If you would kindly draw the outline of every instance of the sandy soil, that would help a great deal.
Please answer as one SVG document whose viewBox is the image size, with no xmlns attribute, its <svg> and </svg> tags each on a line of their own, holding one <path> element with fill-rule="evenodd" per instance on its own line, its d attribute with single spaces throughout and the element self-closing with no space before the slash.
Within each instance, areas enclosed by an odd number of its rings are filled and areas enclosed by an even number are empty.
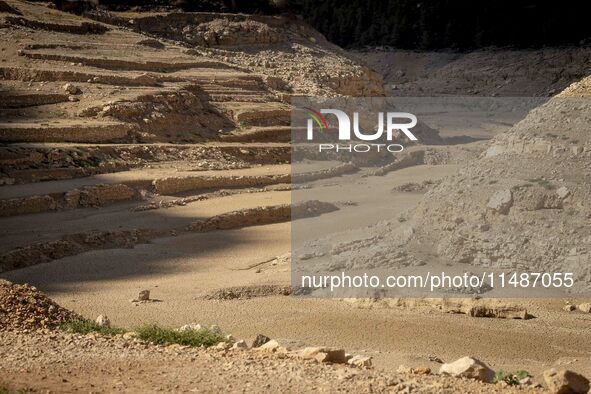
<svg viewBox="0 0 591 394">
<path fill-rule="evenodd" d="M 537 318 L 529 320 L 478 319 L 462 315 L 450 315 L 426 308 L 413 310 L 364 307 L 330 299 L 304 299 L 292 296 L 273 296 L 242 300 L 221 301 L 203 299 L 207 295 L 222 288 L 268 284 L 290 284 L 290 267 L 286 259 L 274 259 L 290 250 L 290 224 L 279 224 L 158 239 L 147 245 L 138 245 L 133 249 L 99 250 L 3 274 L 9 281 L 33 283 L 64 306 L 91 318 L 101 314 L 107 314 L 115 325 L 132 328 L 143 323 L 156 322 L 174 327 L 193 322 L 216 324 L 239 337 L 250 338 L 260 333 L 298 345 L 329 345 L 372 356 L 379 367 L 394 371 L 400 364 L 437 368 L 438 364 L 428 359 L 434 355 L 447 362 L 467 354 L 479 357 L 496 369 L 514 370 L 525 369 L 537 375 L 550 366 L 567 366 L 587 374 L 591 372 L 588 317 L 561 311 L 562 301 L 527 301 L 524 306 Z M 416 193 L 385 193 L 388 189 L 411 180 L 435 179 L 453 172 L 456 166 L 419 166 L 391 173 L 386 176 L 365 178 L 368 187 L 376 192 L 355 196 L 343 191 L 357 206 L 349 207 L 352 224 L 363 226 L 358 219 L 364 211 L 375 213 L 376 204 L 386 204 L 392 217 L 418 201 Z M 130 302 L 141 289 L 149 289 L 159 302 L 139 305 Z M 335 196 L 334 185 L 327 181 L 317 181 L 318 190 L 325 189 L 324 196 Z M 310 237 L 321 237 L 323 229 L 310 229 Z M 214 203 L 221 210 L 225 199 L 220 199 Z M 380 217 L 367 217 L 368 224 L 377 221 Z M 352 175 L 350 184 L 355 184 L 358 175 Z"/>
</svg>

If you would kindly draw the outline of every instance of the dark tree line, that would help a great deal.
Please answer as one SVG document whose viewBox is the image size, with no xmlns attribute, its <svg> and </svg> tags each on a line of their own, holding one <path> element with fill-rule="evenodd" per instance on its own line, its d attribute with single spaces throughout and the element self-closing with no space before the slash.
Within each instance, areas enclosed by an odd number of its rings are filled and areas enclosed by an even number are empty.
<svg viewBox="0 0 591 394">
<path fill-rule="evenodd" d="M 443 48 L 470 49 L 490 46 L 527 48 L 532 47 L 587 44 L 591 42 L 591 0 L 565 0 L 561 1 L 525 0 L 215 0 L 98 0 L 102 6 L 117 10 L 130 9 L 145 10 L 157 8 L 174 8 L 186 11 L 201 11 L 268 14 L 287 13 L 299 15 L 322 33 L 331 41 L 343 47 L 384 46 L 412 49 L 439 49 Z M 53 0 L 62 4 L 76 0 Z"/>
<path fill-rule="evenodd" d="M 341 46 L 348 47 L 383 45 L 413 49 L 434 49 L 447 48 L 470 49 L 491 46 L 535 47 L 578 44 L 588 41 L 591 36 L 591 0 L 544 1 L 526 0 L 428 0 L 424 1 L 410 0 L 293 0 L 292 5 L 307 21 L 321 31 L 331 41 Z"/>
</svg>

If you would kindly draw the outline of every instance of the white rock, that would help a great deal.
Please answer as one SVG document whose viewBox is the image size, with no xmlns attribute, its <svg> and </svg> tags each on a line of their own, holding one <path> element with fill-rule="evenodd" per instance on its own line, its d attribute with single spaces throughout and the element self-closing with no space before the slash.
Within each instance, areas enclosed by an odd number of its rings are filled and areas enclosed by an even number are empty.
<svg viewBox="0 0 591 394">
<path fill-rule="evenodd" d="M 73 95 L 81 93 L 81 90 L 76 86 L 70 83 L 68 83 L 62 86 L 63 90 L 68 93 Z"/>
<path fill-rule="evenodd" d="M 449 375 L 457 377 L 464 377 L 478 380 L 486 382 L 492 382 L 496 373 L 482 362 L 474 358 L 466 356 L 451 363 L 443 364 L 439 371 L 440 374 Z"/>
<path fill-rule="evenodd" d="M 272 339 L 261 346 L 255 349 L 268 352 L 281 353 L 287 353 L 288 349 L 280 344 L 278 341 Z"/>
<path fill-rule="evenodd" d="M 233 343 L 237 341 L 236 340 L 234 336 L 230 334 L 228 334 L 227 336 L 226 334 L 226 339 L 229 343 Z"/>
<path fill-rule="evenodd" d="M 212 348 L 215 348 L 213 349 L 224 350 L 229 349 L 232 345 L 227 342 L 220 342 Z"/>
<path fill-rule="evenodd" d="M 583 303 L 578 305 L 578 309 L 582 312 L 587 313 L 591 313 L 591 303 Z"/>
<path fill-rule="evenodd" d="M 101 327 L 110 327 L 110 323 L 111 325 L 109 318 L 105 315 L 99 315 L 96 320 L 96 324 L 100 326 Z"/>
<path fill-rule="evenodd" d="M 556 190 L 556 194 L 562 199 L 564 199 L 570 195 L 570 192 L 564 185 Z"/>
<path fill-rule="evenodd" d="M 178 331 L 182 332 L 193 331 L 197 331 L 207 329 L 207 326 L 199 324 L 200 323 L 189 323 L 191 324 L 184 325 L 179 328 Z"/>
<path fill-rule="evenodd" d="M 488 208 L 498 213 L 503 214 L 507 214 L 513 204 L 513 199 L 512 192 L 508 189 L 497 191 L 497 192 L 491 196 L 488 202 Z"/>
<path fill-rule="evenodd" d="M 139 335 L 137 333 L 133 331 L 130 331 L 123 334 L 123 339 L 130 340 L 135 338 Z"/>
</svg>

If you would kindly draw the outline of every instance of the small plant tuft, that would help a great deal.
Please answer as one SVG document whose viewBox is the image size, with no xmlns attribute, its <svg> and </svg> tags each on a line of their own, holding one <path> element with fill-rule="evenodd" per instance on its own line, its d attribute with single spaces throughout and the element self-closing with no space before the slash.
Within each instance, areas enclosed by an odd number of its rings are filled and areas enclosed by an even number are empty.
<svg viewBox="0 0 591 394">
<path fill-rule="evenodd" d="M 530 183 L 524 183 L 526 184 L 521 184 L 513 186 L 512 189 L 513 190 L 518 191 L 525 188 L 531 187 L 534 186 Z"/>
<path fill-rule="evenodd" d="M 541 178 L 537 178 L 533 179 L 529 179 L 528 182 L 535 183 L 536 183 L 544 188 L 548 190 L 551 190 L 556 189 L 556 186 L 549 181 Z"/>
<path fill-rule="evenodd" d="M 64 331 L 73 333 L 86 334 L 94 332 L 103 335 L 109 336 L 113 336 L 118 334 L 122 334 L 126 332 L 126 330 L 121 328 L 101 326 L 94 322 L 95 321 L 78 319 L 59 324 L 59 328 Z"/>
<path fill-rule="evenodd" d="M 15 391 L 8 388 L 4 386 L 0 385 L 0 394 L 18 394 L 25 393 L 25 390 L 17 390 Z"/>
<path fill-rule="evenodd" d="M 177 344 L 196 347 L 203 346 L 208 347 L 227 341 L 223 334 L 206 329 L 182 331 L 178 331 L 173 329 L 161 327 L 154 324 L 140 327 L 135 330 L 139 339 L 157 344 Z"/>
<path fill-rule="evenodd" d="M 522 370 L 517 371 L 513 373 L 507 372 L 500 369 L 495 375 L 493 382 L 495 383 L 504 382 L 510 385 L 519 385 L 521 380 L 532 376 L 529 372 Z"/>
</svg>

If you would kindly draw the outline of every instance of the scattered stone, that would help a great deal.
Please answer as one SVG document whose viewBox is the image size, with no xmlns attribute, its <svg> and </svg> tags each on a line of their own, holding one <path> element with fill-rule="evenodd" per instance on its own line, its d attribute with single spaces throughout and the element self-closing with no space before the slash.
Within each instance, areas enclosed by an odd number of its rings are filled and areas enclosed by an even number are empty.
<svg viewBox="0 0 591 394">
<path fill-rule="evenodd" d="M 111 323 L 109 319 L 106 315 L 99 315 L 96 320 L 96 324 L 101 327 L 110 327 Z"/>
<path fill-rule="evenodd" d="M 150 300 L 150 291 L 148 290 L 143 290 L 139 292 L 138 299 L 140 301 L 146 301 Z"/>
<path fill-rule="evenodd" d="M 372 366 L 372 358 L 369 356 L 356 355 L 351 358 L 347 360 L 347 364 L 351 365 L 352 366 L 363 368 L 368 368 Z"/>
<path fill-rule="evenodd" d="M 347 363 L 347 358 L 344 350 L 326 347 L 308 347 L 303 349 L 299 353 L 299 357 L 306 359 L 314 359 L 320 362 L 343 363 Z"/>
<path fill-rule="evenodd" d="M 248 347 L 247 343 L 243 340 L 239 340 L 233 344 L 232 349 L 248 349 Z"/>
<path fill-rule="evenodd" d="M 568 304 L 563 307 L 563 310 L 570 312 L 576 310 L 577 308 L 576 306 L 571 304 Z"/>
<path fill-rule="evenodd" d="M 220 342 L 216 345 L 212 347 L 215 349 L 220 350 L 225 350 L 229 349 L 232 345 L 230 343 L 223 341 L 224 342 Z"/>
<path fill-rule="evenodd" d="M 129 332 L 124 333 L 122 337 L 123 337 L 123 339 L 129 340 L 137 338 L 138 334 L 137 333 L 133 331 L 129 331 Z"/>
<path fill-rule="evenodd" d="M 404 374 L 408 374 L 412 373 L 413 369 L 405 365 L 402 364 L 397 368 L 396 372 L 399 373 Z"/>
<path fill-rule="evenodd" d="M 472 357 L 466 356 L 451 363 L 443 364 L 439 370 L 439 374 L 455 376 L 456 377 L 462 377 L 474 379 L 486 382 L 492 382 L 496 373 L 482 362 Z"/>
<path fill-rule="evenodd" d="M 72 83 L 67 83 L 62 87 L 64 91 L 72 95 L 76 95 L 81 93 L 81 92 L 80 88 L 75 85 L 71 84 Z"/>
<path fill-rule="evenodd" d="M 543 372 L 543 376 L 549 391 L 553 394 L 587 394 L 590 388 L 588 379 L 579 374 L 569 370 L 561 370 L 551 369 Z"/>
<path fill-rule="evenodd" d="M 404 365 L 400 365 L 397 370 L 398 373 L 411 374 L 423 375 L 427 375 L 431 374 L 431 369 L 427 367 L 412 368 Z"/>
<path fill-rule="evenodd" d="M 254 340 L 252 344 L 252 347 L 255 348 L 261 347 L 263 345 L 267 343 L 271 340 L 270 338 L 262 334 L 258 334 Z"/>
<path fill-rule="evenodd" d="M 236 340 L 234 336 L 230 334 L 229 334 L 225 336 L 227 337 L 226 338 L 227 342 L 232 343 L 236 342 Z"/>
<path fill-rule="evenodd" d="M 578 305 L 578 309 L 582 312 L 587 313 L 591 313 L 591 303 L 583 303 Z"/>
<path fill-rule="evenodd" d="M 490 197 L 488 204 L 488 208 L 500 214 L 507 214 L 509 211 L 513 203 L 513 196 L 511 190 L 504 190 L 498 191 Z"/>
<path fill-rule="evenodd" d="M 261 349 L 259 350 L 265 351 L 279 353 L 287 353 L 287 348 L 281 345 L 278 341 L 274 340 L 271 340 L 256 349 Z"/>
<path fill-rule="evenodd" d="M 556 190 L 556 194 L 562 199 L 563 199 L 567 198 L 570 194 L 570 192 L 564 185 Z"/>
</svg>

